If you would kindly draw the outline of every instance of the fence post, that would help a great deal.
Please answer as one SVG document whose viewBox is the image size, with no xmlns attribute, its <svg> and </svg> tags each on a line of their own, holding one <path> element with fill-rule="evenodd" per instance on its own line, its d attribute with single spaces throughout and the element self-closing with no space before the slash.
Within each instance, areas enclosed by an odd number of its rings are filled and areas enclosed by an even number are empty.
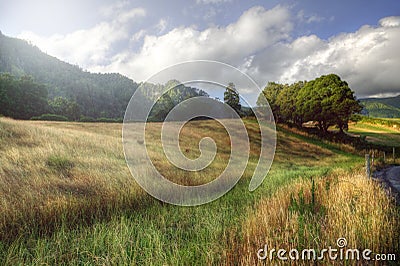
<svg viewBox="0 0 400 266">
<path fill-rule="evenodd" d="M 365 160 L 366 174 L 367 178 L 370 178 L 371 171 L 370 168 L 370 158 L 369 154 L 365 154 Z"/>
<path fill-rule="evenodd" d="M 386 153 L 384 150 L 383 155 L 383 161 L 385 165 L 386 162 Z"/>
<path fill-rule="evenodd" d="M 372 153 L 371 164 L 372 168 L 374 165 L 374 151 Z"/>
</svg>

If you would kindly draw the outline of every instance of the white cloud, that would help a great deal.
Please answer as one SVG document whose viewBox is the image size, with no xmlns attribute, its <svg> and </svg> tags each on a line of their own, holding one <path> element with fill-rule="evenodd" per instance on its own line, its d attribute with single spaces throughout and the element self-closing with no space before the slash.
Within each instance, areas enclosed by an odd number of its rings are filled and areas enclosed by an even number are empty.
<svg viewBox="0 0 400 266">
<path fill-rule="evenodd" d="M 165 19 L 160 19 L 157 25 L 156 24 L 156 29 L 157 29 L 159 34 L 164 32 L 167 26 L 167 20 Z"/>
<path fill-rule="evenodd" d="M 396 25 L 400 18 L 391 17 L 382 19 L 379 27 L 364 26 L 354 33 L 346 33 L 333 37 L 327 41 L 323 41 L 314 36 L 307 44 L 314 48 L 297 58 L 293 55 L 295 59 L 286 69 L 283 69 L 282 74 L 279 79 L 282 81 L 291 82 L 297 80 L 312 79 L 323 74 L 332 73 L 336 73 L 349 82 L 351 87 L 359 95 L 363 96 L 381 93 L 390 93 L 399 92 L 400 84 L 400 77 L 398 74 L 400 70 L 400 54 L 398 51 L 398 45 L 400 42 L 400 23 Z M 292 43 L 293 46 L 298 40 Z"/>
<path fill-rule="evenodd" d="M 288 9 L 280 6 L 268 11 L 261 7 L 254 7 L 246 11 L 236 22 L 224 27 L 211 27 L 201 31 L 191 27 L 182 27 L 176 28 L 161 36 L 149 35 L 145 36 L 143 45 L 140 51 L 136 52 L 127 51 L 112 60 L 112 64 L 94 69 L 101 71 L 116 71 L 121 72 L 137 80 L 142 80 L 170 65 L 187 60 L 202 59 L 217 60 L 231 64 L 246 72 L 256 80 L 260 86 L 264 86 L 268 81 L 293 82 L 300 80 L 310 80 L 324 74 L 337 73 L 350 84 L 351 88 L 359 95 L 363 96 L 381 93 L 394 93 L 400 88 L 400 54 L 397 50 L 400 42 L 400 17 L 391 17 L 382 19 L 378 27 L 364 26 L 354 33 L 346 33 L 324 40 L 315 35 L 303 36 L 291 41 L 292 20 Z M 313 17 L 307 17 L 308 22 Z"/>
<path fill-rule="evenodd" d="M 379 23 L 382 27 L 396 27 L 400 26 L 400 17 L 390 16 L 392 17 L 387 17 L 380 20 Z"/>
<path fill-rule="evenodd" d="M 110 17 L 121 11 L 121 10 L 129 5 L 129 1 L 125 0 L 121 1 L 117 1 L 110 5 L 101 6 L 99 9 L 100 14 L 101 14 L 106 17 Z"/>
<path fill-rule="evenodd" d="M 292 25 L 289 19 L 290 14 L 288 9 L 278 6 L 270 10 L 266 10 L 262 7 L 254 7 L 248 10 L 234 23 L 230 24 L 225 27 L 211 27 L 201 31 L 198 30 L 194 27 L 182 27 L 176 28 L 161 36 L 150 35 L 144 36 L 144 44 L 139 52 L 128 52 L 124 53 L 125 57 L 116 57 L 112 64 L 106 66 L 102 66 L 92 69 L 98 71 L 118 71 L 132 77 L 137 80 L 142 80 L 170 65 L 184 61 L 198 59 L 216 60 L 226 62 L 235 65 L 239 65 L 245 62 L 247 57 L 257 53 L 269 46 L 277 42 L 287 39 L 292 28 Z"/>
<path fill-rule="evenodd" d="M 55 35 L 47 37 L 43 37 L 31 32 L 23 32 L 17 37 L 28 40 L 36 45 L 42 50 L 50 54 L 70 63 L 77 64 L 85 68 L 88 68 L 109 62 L 109 53 L 114 43 L 128 38 L 128 25 L 134 20 L 145 16 L 146 12 L 141 8 L 135 8 L 124 12 L 120 12 L 116 18 L 108 22 L 102 22 L 89 29 L 80 30 L 64 35 Z"/>
<path fill-rule="evenodd" d="M 143 38 L 145 35 L 146 34 L 146 30 L 142 30 L 144 29 L 141 30 L 137 32 L 131 37 L 130 41 L 132 42 L 136 42 Z"/>
<path fill-rule="evenodd" d="M 307 23 L 308 24 L 312 23 L 317 22 L 317 23 L 322 21 L 326 19 L 325 18 L 317 15 L 316 14 L 310 15 L 306 15 L 304 10 L 300 10 L 297 14 L 297 19 L 301 22 Z"/>
</svg>

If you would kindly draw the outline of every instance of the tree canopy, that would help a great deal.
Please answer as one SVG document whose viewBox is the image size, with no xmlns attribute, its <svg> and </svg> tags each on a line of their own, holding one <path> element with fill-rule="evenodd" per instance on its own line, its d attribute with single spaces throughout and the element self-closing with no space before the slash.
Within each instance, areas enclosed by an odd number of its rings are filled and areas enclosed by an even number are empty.
<svg viewBox="0 0 400 266">
<path fill-rule="evenodd" d="M 19 78 L 14 77 L 9 74 L 0 73 L 0 114 L 19 119 L 28 119 L 34 116 L 40 115 L 46 112 L 48 107 L 47 100 L 47 90 L 45 86 L 34 82 L 32 78 L 28 76 L 24 76 Z"/>
<path fill-rule="evenodd" d="M 335 125 L 342 131 L 346 129 L 351 115 L 359 112 L 363 109 L 359 102 L 355 97 L 354 93 L 349 87 L 347 82 L 341 80 L 339 76 L 335 74 L 328 74 L 308 82 L 302 81 L 289 85 L 285 85 L 272 82 L 268 83 L 263 92 L 264 96 L 268 101 L 274 114 L 276 121 L 291 123 L 301 126 L 304 122 L 311 121 L 317 122 L 319 130 L 326 133 L 329 127 Z M 258 105 L 262 106 L 261 97 L 259 97 Z"/>
<path fill-rule="evenodd" d="M 230 82 L 226 88 L 224 94 L 224 102 L 234 109 L 239 115 L 240 113 L 241 107 L 239 94 L 235 87 L 235 84 L 231 82 Z"/>
</svg>

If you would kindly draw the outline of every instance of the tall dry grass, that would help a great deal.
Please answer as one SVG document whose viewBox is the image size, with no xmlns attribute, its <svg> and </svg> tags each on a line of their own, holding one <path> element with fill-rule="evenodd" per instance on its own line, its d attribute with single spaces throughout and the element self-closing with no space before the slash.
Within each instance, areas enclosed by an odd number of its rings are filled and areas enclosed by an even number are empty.
<svg viewBox="0 0 400 266">
<path fill-rule="evenodd" d="M 102 124 L 83 125 L 78 123 L 35 122 L 18 121 L 1 117 L 0 125 L 0 239 L 5 242 L 13 241 L 17 237 L 33 235 L 43 235 L 52 234 L 60 225 L 73 227 L 79 224 L 85 223 L 89 224 L 96 219 L 110 219 L 117 209 L 138 208 L 145 202 L 145 194 L 136 184 L 125 164 L 120 137 L 120 124 L 106 126 Z"/>
<path fill-rule="evenodd" d="M 270 197 L 284 184 L 289 184 L 300 177 L 323 176 L 337 168 L 349 170 L 363 162 L 363 158 L 340 151 L 329 144 L 291 133 L 279 131 L 274 163 L 269 174 L 261 187 L 254 192 L 248 192 L 248 182 L 258 161 L 259 147 L 259 126 L 251 121 L 245 121 L 250 137 L 251 152 L 248 167 L 238 185 L 218 201 L 195 208 L 184 208 L 163 204 L 153 199 L 140 189 L 129 172 L 124 158 L 121 141 L 121 124 L 71 123 L 19 121 L 4 118 L 0 118 L 0 264 L 11 265 L 19 264 L 34 265 L 84 264 L 171 265 L 220 264 L 234 262 L 244 262 L 244 247 L 233 243 L 243 243 L 247 222 L 242 224 L 248 212 L 248 205 L 262 207 L 258 203 L 261 198 L 262 204 L 269 203 Z M 173 181 L 184 184 L 200 184 L 208 181 L 225 166 L 229 151 L 229 141 L 223 128 L 211 121 L 192 121 L 182 132 L 181 145 L 186 155 L 193 158 L 199 155 L 198 142 L 203 136 L 215 137 L 218 148 L 217 160 L 206 170 L 189 177 L 166 162 L 161 155 L 161 148 L 156 142 L 148 147 L 150 155 L 155 162 L 157 168 Z M 293 199 L 292 216 L 306 216 L 309 203 L 296 207 Z M 151 122 L 148 129 L 150 138 L 158 138 L 161 124 Z M 298 190 L 293 192 L 293 197 L 298 202 Z M 233 247 L 238 256 L 228 253 Z M 305 230 L 315 233 L 308 226 L 303 226 Z M 277 213 L 282 206 L 276 203 L 276 208 Z M 298 237 L 304 242 L 308 238 Z M 386 235 L 393 231 L 389 228 Z M 304 195 L 308 193 L 304 187 Z M 291 185 L 286 189 L 293 189 Z"/>
<path fill-rule="evenodd" d="M 319 250 L 330 247 L 338 248 L 336 242 L 339 237 L 347 239 L 347 248 L 371 249 L 373 254 L 380 253 L 396 254 L 398 261 L 400 254 L 400 212 L 393 199 L 377 182 L 366 178 L 361 174 L 344 174 L 340 171 L 325 178 L 318 178 L 314 180 L 303 179 L 281 188 L 271 198 L 261 200 L 243 224 L 241 234 L 243 239 L 231 238 L 230 244 L 233 248 L 228 250 L 226 264 L 233 265 L 251 265 L 269 263 L 275 264 L 310 265 L 314 261 L 304 260 L 282 262 L 276 256 L 276 251 L 272 263 L 267 256 L 266 261 L 259 260 L 256 252 L 267 245 L 268 249 L 284 249 L 288 251 L 292 249 L 300 250 L 313 248 Z M 323 265 L 332 264 L 351 264 L 366 263 L 366 261 L 329 261 L 326 255 L 324 261 L 320 261 Z"/>
</svg>

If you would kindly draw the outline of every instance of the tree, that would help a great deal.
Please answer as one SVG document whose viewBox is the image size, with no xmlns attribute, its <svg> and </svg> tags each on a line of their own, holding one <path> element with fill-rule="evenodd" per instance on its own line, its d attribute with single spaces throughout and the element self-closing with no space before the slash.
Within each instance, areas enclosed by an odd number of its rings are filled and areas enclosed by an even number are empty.
<svg viewBox="0 0 400 266">
<path fill-rule="evenodd" d="M 153 107 L 150 113 L 149 118 L 150 121 L 164 121 L 168 114 L 174 107 L 175 106 L 169 94 L 163 94 L 158 100 Z"/>
<path fill-rule="evenodd" d="M 355 98 L 354 93 L 348 86 L 347 82 L 341 80 L 339 76 L 331 73 L 330 75 L 322 76 L 312 81 L 308 82 L 305 86 L 301 88 L 296 98 L 296 105 L 297 113 L 302 117 L 303 121 L 318 121 L 318 127 L 322 132 L 326 133 L 329 127 L 336 124 L 341 132 L 346 128 L 351 115 L 361 111 L 362 107 L 359 102 Z"/>
<path fill-rule="evenodd" d="M 46 112 L 48 108 L 47 101 L 47 90 L 44 85 L 34 82 L 33 78 L 28 76 L 23 76 L 18 79 L 9 74 L 0 74 L 0 101 L 1 105 L 0 109 L 0 113 L 13 118 L 22 119 L 28 119 L 34 116 L 40 115 Z"/>
<path fill-rule="evenodd" d="M 9 91 L 11 90 L 15 90 L 15 82 L 12 76 L 8 74 L 0 74 L 0 114 L 5 115 L 9 115 L 10 108 L 10 104 L 11 102 L 9 96 Z"/>
<path fill-rule="evenodd" d="M 234 83 L 230 82 L 226 88 L 225 92 L 224 93 L 224 102 L 234 109 L 239 115 L 240 113 L 241 107 L 239 94 L 236 89 Z"/>
<path fill-rule="evenodd" d="M 81 114 L 80 111 L 79 105 L 74 101 L 67 99 L 63 97 L 56 97 L 56 98 L 48 102 L 52 113 L 59 115 L 65 116 L 70 120 L 77 120 L 79 119 Z"/>
<path fill-rule="evenodd" d="M 288 86 L 284 86 L 282 90 L 280 90 L 276 99 L 276 105 L 278 105 L 282 121 L 287 122 L 293 123 L 299 126 L 302 124 L 302 120 L 296 106 L 296 99 L 299 92 L 305 85 L 307 83 L 304 81 L 300 81 L 295 83 Z"/>
<path fill-rule="evenodd" d="M 260 106 L 266 106 L 265 99 L 267 100 L 274 115 L 275 121 L 278 122 L 280 121 L 280 108 L 277 102 L 277 100 L 279 93 L 283 90 L 286 85 L 281 84 L 273 82 L 269 82 L 262 92 L 265 98 L 264 98 L 260 95 L 257 100 L 257 105 Z"/>
</svg>

